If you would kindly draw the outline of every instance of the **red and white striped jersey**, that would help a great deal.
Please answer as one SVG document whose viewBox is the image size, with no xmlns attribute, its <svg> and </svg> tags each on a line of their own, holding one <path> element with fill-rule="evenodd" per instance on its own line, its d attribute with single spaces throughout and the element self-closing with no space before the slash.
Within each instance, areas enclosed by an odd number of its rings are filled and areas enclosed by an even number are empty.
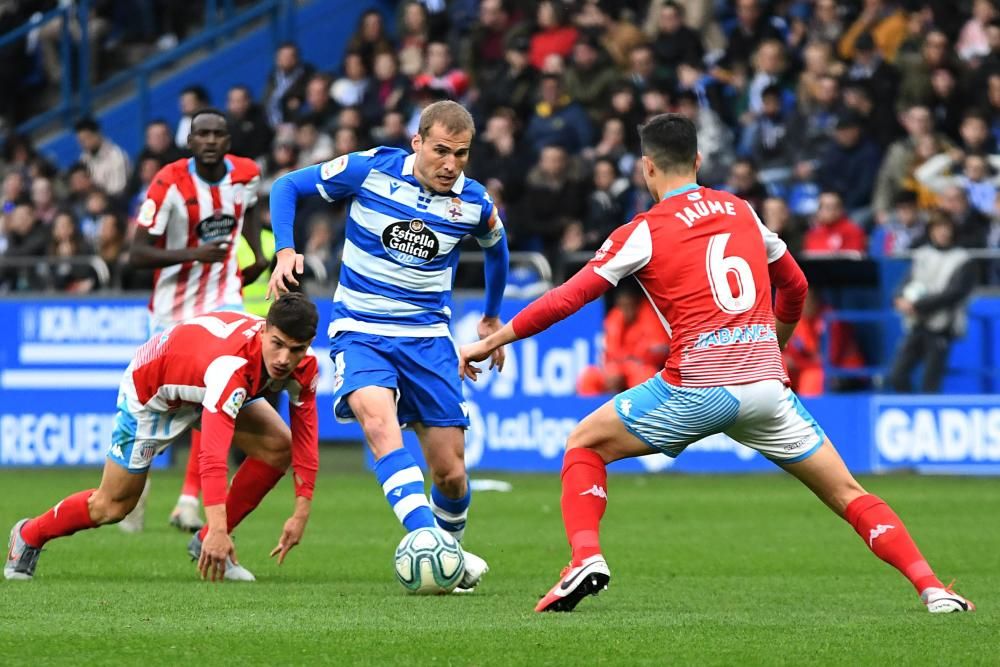
<svg viewBox="0 0 1000 667">
<path fill-rule="evenodd" d="M 163 428 L 167 429 L 172 416 L 201 412 L 203 481 L 209 472 L 203 462 L 210 458 L 219 474 L 223 499 L 225 495 L 226 457 L 239 411 L 247 400 L 284 390 L 289 394 L 292 435 L 292 463 L 296 476 L 297 494 L 311 497 L 318 460 L 318 423 L 315 402 L 319 365 L 311 349 L 288 378 L 279 381 L 269 378 L 264 367 L 260 332 L 265 320 L 254 315 L 224 310 L 197 316 L 157 334 L 140 347 L 126 374 L 126 395 L 131 395 L 139 403 L 129 408 L 163 414 Z M 298 493 L 303 483 L 308 488 Z"/>
<path fill-rule="evenodd" d="M 149 305 L 154 327 L 162 329 L 172 324 L 209 311 L 242 306 L 241 280 L 236 253 L 246 211 L 256 203 L 260 172 L 255 162 L 249 159 L 227 154 L 226 159 L 227 173 L 219 183 L 207 183 L 196 174 L 194 158 L 181 159 L 165 166 L 158 172 L 148 190 L 147 197 L 137 216 L 137 223 L 148 230 L 157 240 L 157 247 L 168 249 L 191 248 L 216 240 L 229 240 L 231 250 L 224 261 L 211 264 L 187 262 L 157 269 L 154 278 L 154 289 Z"/>
<path fill-rule="evenodd" d="M 676 386 L 704 387 L 772 380 L 787 381 L 776 336 L 768 266 L 786 253 L 785 243 L 762 224 L 750 205 L 735 195 L 692 185 L 674 192 L 611 234 L 589 264 L 596 273 L 614 285 L 629 274 L 635 276 L 671 338 L 670 351 L 662 379 Z"/>
</svg>

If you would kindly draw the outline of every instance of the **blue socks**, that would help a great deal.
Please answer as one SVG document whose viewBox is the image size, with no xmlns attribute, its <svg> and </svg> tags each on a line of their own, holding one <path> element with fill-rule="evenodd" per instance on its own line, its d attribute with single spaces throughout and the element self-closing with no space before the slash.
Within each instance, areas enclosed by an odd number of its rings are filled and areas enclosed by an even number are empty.
<svg viewBox="0 0 1000 667">
<path fill-rule="evenodd" d="M 425 494 L 423 474 L 410 453 L 403 447 L 382 457 L 375 462 L 375 474 L 391 507 L 399 520 L 409 533 L 422 527 L 435 527 L 435 518 Z"/>
<path fill-rule="evenodd" d="M 431 508 L 438 527 L 452 535 L 459 542 L 463 539 L 469 506 L 471 501 L 471 490 L 467 482 L 467 489 L 465 495 L 458 499 L 452 499 L 445 496 L 436 486 L 432 486 L 431 495 Z"/>
</svg>

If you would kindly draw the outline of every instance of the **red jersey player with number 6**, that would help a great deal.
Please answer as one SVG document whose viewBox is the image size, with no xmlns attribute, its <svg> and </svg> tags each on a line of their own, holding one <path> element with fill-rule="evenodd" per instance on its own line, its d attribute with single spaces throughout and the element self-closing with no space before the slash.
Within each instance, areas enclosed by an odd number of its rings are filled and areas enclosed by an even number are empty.
<svg viewBox="0 0 1000 667">
<path fill-rule="evenodd" d="M 671 351 L 664 370 L 643 384 L 622 393 L 585 418 L 569 436 L 562 472 L 562 515 L 573 557 L 557 583 L 537 605 L 535 611 L 571 611 L 583 598 L 607 588 L 611 574 L 599 545 L 599 525 L 608 500 L 606 465 L 617 460 L 659 452 L 675 458 L 692 442 L 720 432 L 758 451 L 806 484 L 823 502 L 852 525 L 873 552 L 908 578 L 932 613 L 974 610 L 972 603 L 942 585 L 914 543 L 900 518 L 878 497 L 867 493 L 849 472 L 828 437 L 789 388 L 780 353 L 800 315 L 808 284 L 782 241 L 762 225 L 753 209 L 737 196 L 697 186 L 696 175 L 701 160 L 694 125 L 682 115 L 666 114 L 655 117 L 640 129 L 643 171 L 648 190 L 659 203 L 612 233 L 587 266 L 561 286 L 533 302 L 495 334 L 461 349 L 459 374 L 474 380 L 481 370 L 472 363 L 486 359 L 495 348 L 535 334 L 575 312 L 629 275 L 635 276 L 671 339 Z M 771 287 L 778 288 L 772 312 Z"/>
</svg>

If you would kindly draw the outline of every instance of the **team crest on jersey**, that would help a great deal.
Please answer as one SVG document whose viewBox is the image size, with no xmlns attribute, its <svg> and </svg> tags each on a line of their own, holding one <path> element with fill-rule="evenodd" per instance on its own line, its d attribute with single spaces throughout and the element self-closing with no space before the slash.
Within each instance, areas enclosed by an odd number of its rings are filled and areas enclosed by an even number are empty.
<svg viewBox="0 0 1000 667">
<path fill-rule="evenodd" d="M 451 199 L 447 212 L 452 221 L 458 221 L 462 216 L 462 200 L 456 197 Z"/>
<path fill-rule="evenodd" d="M 609 238 L 605 240 L 605 241 L 595 253 L 594 259 L 598 261 L 603 260 L 607 253 L 611 248 L 613 244 L 613 240 Z"/>
<path fill-rule="evenodd" d="M 142 226 L 148 226 L 152 225 L 156 211 L 156 204 L 154 200 L 147 198 L 140 208 L 137 218 L 138 224 Z"/>
<path fill-rule="evenodd" d="M 247 391 L 243 388 L 236 388 L 223 405 L 222 410 L 235 420 L 247 397 Z"/>
<path fill-rule="evenodd" d="M 415 218 L 411 220 L 392 223 L 385 228 L 382 233 L 382 243 L 387 253 L 393 258 L 402 264 L 409 265 L 419 265 L 428 263 L 438 255 L 440 244 L 435 232 L 423 221 Z"/>
<path fill-rule="evenodd" d="M 348 162 L 348 155 L 343 155 L 324 163 L 321 167 L 321 178 L 324 180 L 328 180 L 341 173 L 346 169 Z"/>
</svg>

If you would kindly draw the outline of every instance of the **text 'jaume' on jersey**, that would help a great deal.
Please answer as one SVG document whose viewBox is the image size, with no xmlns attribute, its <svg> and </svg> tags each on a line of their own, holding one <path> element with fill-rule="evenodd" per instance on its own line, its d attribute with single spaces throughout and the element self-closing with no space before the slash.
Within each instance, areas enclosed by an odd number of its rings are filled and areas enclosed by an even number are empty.
<svg viewBox="0 0 1000 667">
<path fill-rule="evenodd" d="M 683 210 L 675 212 L 674 215 L 688 226 L 693 226 L 693 223 L 699 219 L 711 215 L 723 215 L 736 216 L 737 214 L 734 203 L 730 201 L 721 202 L 712 200 L 693 201 L 690 206 L 685 206 Z"/>
<path fill-rule="evenodd" d="M 777 337 L 773 327 L 765 324 L 755 324 L 746 326 L 724 327 L 711 332 L 705 332 L 700 334 L 694 346 L 695 349 L 703 349 L 721 345 L 728 345 L 742 343 L 751 343 L 763 341 L 776 341 Z"/>
</svg>

